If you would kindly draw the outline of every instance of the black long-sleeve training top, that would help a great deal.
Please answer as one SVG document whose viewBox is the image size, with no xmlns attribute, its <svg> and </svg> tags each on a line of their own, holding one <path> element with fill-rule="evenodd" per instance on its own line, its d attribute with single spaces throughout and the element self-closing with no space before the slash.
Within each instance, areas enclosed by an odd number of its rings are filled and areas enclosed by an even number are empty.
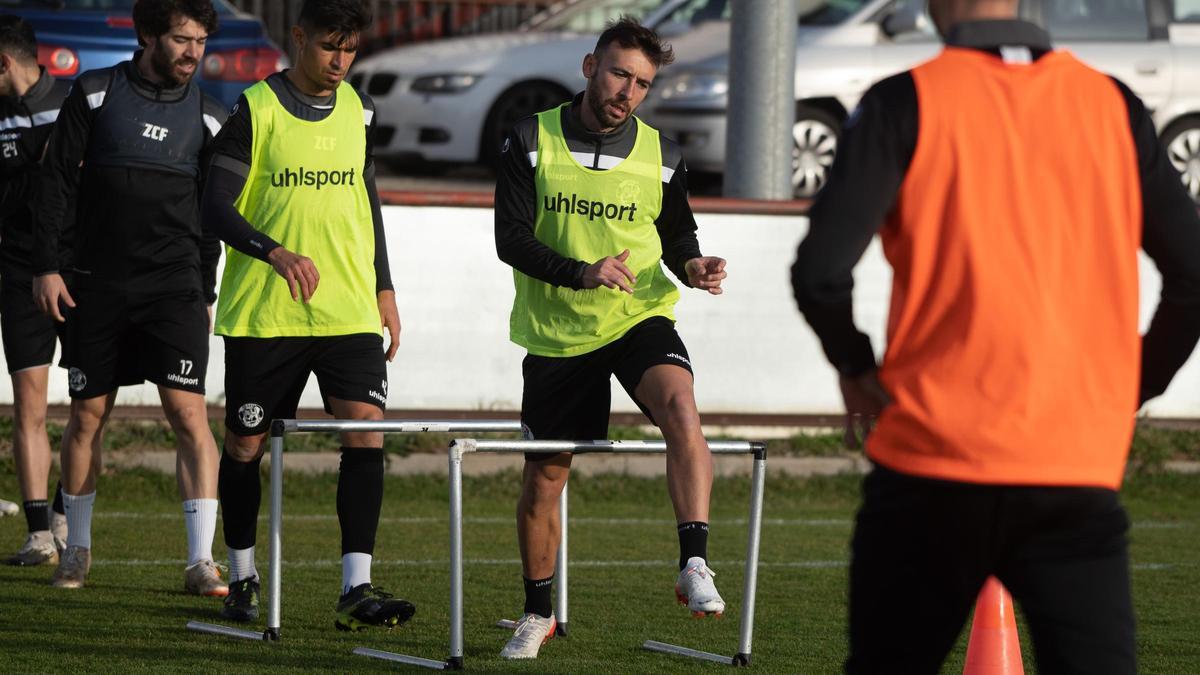
<svg viewBox="0 0 1200 675">
<path fill-rule="evenodd" d="M 69 81 L 56 80 L 41 67 L 39 78 L 22 97 L 0 97 L 0 275 L 31 277 L 30 257 L 33 246 L 33 206 L 40 165 L 49 137 L 71 85 Z M 65 241 L 60 250 L 63 263 L 69 263 L 70 245 Z"/>
<path fill-rule="evenodd" d="M 495 195 L 495 242 L 500 259 L 524 274 L 553 285 L 581 289 L 583 272 L 593 261 L 581 261 L 565 257 L 535 238 L 534 231 L 537 209 L 535 175 L 538 128 L 536 117 L 528 117 L 518 122 L 506 138 L 498 171 Z M 689 286 L 685 266 L 688 260 L 701 256 L 696 234 L 697 226 L 687 198 L 686 169 L 681 149 L 675 142 L 660 134 L 663 192 L 662 210 L 655 222 L 662 243 L 663 261 L 682 283 Z M 629 155 L 636 140 L 637 126 L 631 116 L 607 134 L 592 132 L 585 128 L 578 116 L 583 94 L 578 94 L 562 112 L 562 127 L 568 148 L 580 164 L 591 169 L 606 170 L 615 166 Z"/>
<path fill-rule="evenodd" d="M 33 271 L 36 276 L 60 270 L 60 236 L 66 223 L 71 195 L 76 196 L 75 285 L 130 294 L 160 293 L 192 289 L 201 290 L 209 303 L 215 300 L 216 267 L 220 254 L 219 241 L 201 231 L 199 212 L 200 187 L 213 136 L 218 132 L 226 114 L 218 103 L 201 92 L 195 81 L 173 87 L 156 85 L 143 77 L 136 66 L 144 52 L 138 51 L 132 61 L 80 74 L 63 104 L 49 142 L 41 180 L 34 226 Z"/>
<path fill-rule="evenodd" d="M 919 130 L 918 99 L 912 75 L 907 71 L 880 81 L 867 91 L 846 126 L 829 181 L 810 210 L 810 233 L 799 249 L 791 274 L 796 300 L 821 342 L 826 355 L 841 374 L 853 377 L 876 366 L 870 339 L 856 328 L 852 316 L 852 269 L 884 223 L 903 182 L 915 150 Z M 1162 393 L 1193 350 L 1200 335 L 1200 257 L 1173 256 L 1173 251 L 1200 251 L 1200 216 L 1161 146 L 1152 120 L 1140 99 L 1114 78 L 1126 101 L 1140 171 L 1143 205 L 1143 249 L 1155 262 L 1164 279 L 1160 304 L 1143 340 L 1141 401 Z M 1035 25 L 1024 21 L 966 21 L 952 29 L 946 45 L 977 49 L 1001 56 L 1001 47 L 1024 47 L 1035 60 L 1052 50 L 1048 34 Z"/>
<path fill-rule="evenodd" d="M 241 194 L 249 174 L 253 148 L 253 128 L 250 110 L 245 97 L 240 96 L 228 120 L 215 142 L 212 164 L 202 200 L 202 217 L 206 227 L 239 252 L 266 262 L 268 254 L 281 244 L 256 229 L 237 210 L 234 204 Z M 370 121 L 365 130 L 367 139 L 363 175 L 372 213 L 375 247 L 376 292 L 393 289 L 388 258 L 381 206 L 375 182 L 375 166 L 373 158 L 374 104 L 369 96 L 358 93 Z M 269 76 L 266 81 L 280 102 L 290 114 L 304 121 L 321 121 L 332 113 L 336 100 L 336 92 L 324 97 L 312 97 L 300 91 L 286 78 L 286 70 Z"/>
</svg>

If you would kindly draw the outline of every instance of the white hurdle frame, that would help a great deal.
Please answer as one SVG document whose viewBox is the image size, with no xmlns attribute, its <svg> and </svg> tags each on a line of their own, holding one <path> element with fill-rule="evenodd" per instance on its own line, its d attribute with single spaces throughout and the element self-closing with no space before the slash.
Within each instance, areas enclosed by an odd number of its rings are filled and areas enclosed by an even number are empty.
<svg viewBox="0 0 1200 675">
<path fill-rule="evenodd" d="M 285 433 L 379 432 L 388 433 L 411 433 L 442 432 L 447 433 L 524 432 L 519 420 L 308 420 L 286 419 L 272 421 L 270 429 L 270 478 L 268 603 L 266 628 L 262 633 L 233 627 L 190 620 L 186 627 L 192 631 L 242 639 L 273 641 L 280 641 L 281 613 L 283 458 Z M 436 663 L 440 668 L 444 663 L 430 661 L 426 666 Z"/>
<path fill-rule="evenodd" d="M 471 453 L 488 452 L 505 454 L 522 453 L 553 454 L 563 452 L 578 454 L 666 454 L 665 441 L 560 441 L 455 439 L 448 449 L 450 504 L 450 554 L 451 570 L 450 655 L 445 662 L 359 647 L 353 650 L 355 654 L 434 669 L 463 670 L 464 641 L 463 636 L 463 558 L 462 463 L 464 456 Z M 750 666 L 765 477 L 766 443 L 735 441 L 712 441 L 707 444 L 713 454 L 753 454 L 752 486 L 742 612 L 740 619 L 738 652 L 730 657 L 646 639 L 642 646 L 645 650 L 700 659 L 735 666 Z M 565 624 L 567 617 L 567 494 L 565 486 L 559 502 L 562 534 L 556 564 L 556 579 L 559 583 L 556 609 Z"/>
</svg>

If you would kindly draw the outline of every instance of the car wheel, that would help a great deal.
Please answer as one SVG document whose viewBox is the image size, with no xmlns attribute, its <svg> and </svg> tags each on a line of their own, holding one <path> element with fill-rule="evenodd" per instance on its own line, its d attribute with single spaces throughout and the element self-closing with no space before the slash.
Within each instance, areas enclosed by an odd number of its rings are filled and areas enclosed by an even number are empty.
<svg viewBox="0 0 1200 675">
<path fill-rule="evenodd" d="M 494 103 L 486 119 L 482 140 L 481 157 L 485 163 L 495 165 L 498 161 L 502 144 L 505 136 L 519 120 L 554 107 L 570 99 L 570 94 L 561 88 L 545 83 L 523 83 L 506 90 Z"/>
<path fill-rule="evenodd" d="M 1195 203 L 1200 204 L 1200 117 L 1191 117 L 1172 124 L 1162 135 L 1162 144 L 1166 149 L 1169 160 L 1181 174 L 1184 186 Z"/>
<path fill-rule="evenodd" d="M 793 172 L 792 177 L 793 193 L 796 198 L 803 199 L 812 198 L 827 183 L 838 145 L 841 126 L 839 121 L 831 114 L 821 109 L 804 105 L 798 105 L 795 123 L 793 127 Z"/>
</svg>

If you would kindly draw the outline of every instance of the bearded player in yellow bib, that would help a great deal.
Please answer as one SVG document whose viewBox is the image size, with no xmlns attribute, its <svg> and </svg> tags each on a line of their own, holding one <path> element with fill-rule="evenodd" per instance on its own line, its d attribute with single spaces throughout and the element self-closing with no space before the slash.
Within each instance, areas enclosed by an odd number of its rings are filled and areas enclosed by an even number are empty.
<svg viewBox="0 0 1200 675">
<path fill-rule="evenodd" d="M 295 68 L 272 75 L 246 90 L 231 116 L 235 121 L 218 137 L 202 207 L 205 220 L 230 246 L 222 282 L 215 332 L 225 337 L 227 432 L 219 475 L 219 490 L 230 562 L 230 592 L 221 615 L 236 622 L 257 619 L 260 582 L 254 560 L 256 524 L 261 498 L 259 467 L 269 420 L 294 417 L 306 380 L 315 373 L 328 412 L 340 419 L 381 420 L 388 392 L 381 325 L 392 335 L 385 359 L 394 358 L 400 326 L 391 283 L 369 139 L 374 111 L 372 102 L 342 81 L 355 57 L 360 32 L 371 23 L 363 0 L 305 0 L 292 33 L 297 59 Z M 382 433 L 344 433 L 336 502 L 342 538 L 342 590 L 334 625 L 344 631 L 373 625 L 391 628 L 413 616 L 413 606 L 372 586 L 370 573 L 383 490 Z"/>
<path fill-rule="evenodd" d="M 701 255 L 686 191 L 685 170 L 678 146 L 633 116 L 660 68 L 673 61 L 673 51 L 650 30 L 625 17 L 602 32 L 594 51 L 583 59 L 586 90 L 568 103 L 517 123 L 504 144 L 496 192 L 495 233 L 499 257 L 514 268 L 516 294 L 510 322 L 511 340 L 529 350 L 523 364 L 522 422 L 535 439 L 590 440 L 608 437 L 611 375 L 615 375 L 636 403 L 659 427 L 667 443 L 667 479 L 678 527 L 681 554 L 675 594 L 695 614 L 720 614 L 725 607 L 705 560 L 713 460 L 700 428 L 688 353 L 674 327 L 673 307 L 680 295 L 662 268 L 661 261 L 686 285 L 720 295 L 726 261 Z M 525 590 L 525 610 L 501 657 L 535 659 L 541 645 L 555 635 L 556 622 L 551 609 L 551 587 L 560 531 L 557 503 L 569 473 L 571 454 L 527 455 L 517 517 Z"/>
</svg>

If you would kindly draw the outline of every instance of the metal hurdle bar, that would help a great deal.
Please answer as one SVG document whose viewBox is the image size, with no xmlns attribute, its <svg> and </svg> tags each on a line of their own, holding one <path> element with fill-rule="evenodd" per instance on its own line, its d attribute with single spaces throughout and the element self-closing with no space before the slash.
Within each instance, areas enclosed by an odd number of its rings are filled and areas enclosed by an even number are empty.
<svg viewBox="0 0 1200 675">
<path fill-rule="evenodd" d="M 378 432 L 405 433 L 444 432 L 450 433 L 523 432 L 521 422 L 514 420 L 272 420 L 270 431 L 270 458 L 269 568 L 267 626 L 262 633 L 228 626 L 189 620 L 187 629 L 198 632 L 254 640 L 278 641 L 280 637 L 281 615 L 281 577 L 282 559 L 281 554 L 284 435 L 290 433 Z"/>
<path fill-rule="evenodd" d="M 355 654 L 434 669 L 462 670 L 464 653 L 463 624 L 462 463 L 465 455 L 475 452 L 549 454 L 563 452 L 578 454 L 606 453 L 615 454 L 658 454 L 666 452 L 666 443 L 662 441 L 524 441 L 457 439 L 449 447 L 451 599 L 450 616 L 450 656 L 445 662 L 359 647 L 353 650 Z M 765 474 L 766 443 L 738 441 L 715 441 L 707 443 L 712 454 L 753 454 L 752 488 L 742 612 L 740 619 L 738 652 L 731 657 L 650 640 L 645 641 L 642 646 L 646 650 L 689 657 L 736 666 L 750 666 Z M 562 540 L 559 548 L 555 575 L 562 574 L 556 609 L 565 620 L 567 608 L 566 577 L 567 562 L 566 545 L 566 491 L 560 500 Z"/>
</svg>

